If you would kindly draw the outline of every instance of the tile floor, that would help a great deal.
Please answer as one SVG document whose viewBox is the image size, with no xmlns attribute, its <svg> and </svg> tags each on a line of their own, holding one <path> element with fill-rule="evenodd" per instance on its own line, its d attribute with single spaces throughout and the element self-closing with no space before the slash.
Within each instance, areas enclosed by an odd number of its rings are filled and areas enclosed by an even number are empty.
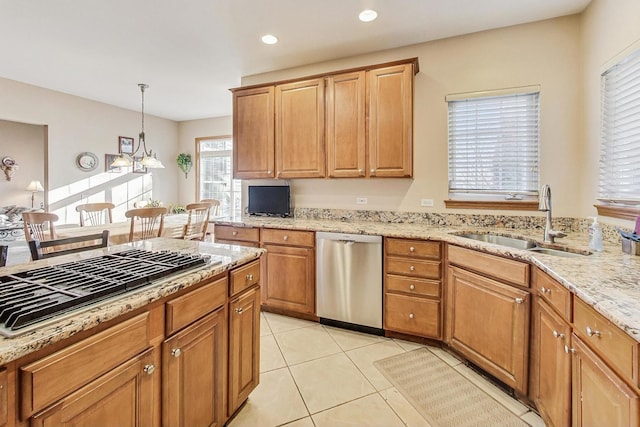
<svg viewBox="0 0 640 427">
<path fill-rule="evenodd" d="M 247 403 L 230 423 L 229 427 L 258 426 L 322 427 L 327 426 L 415 426 L 430 427 L 426 421 L 382 375 L 373 365 L 374 361 L 421 347 L 414 343 L 359 333 L 326 326 L 311 322 L 268 313 L 261 313 L 261 327 L 260 384 L 250 396 Z M 539 416 L 470 369 L 453 356 L 438 348 L 428 347 L 431 351 L 487 392 L 495 399 L 529 424 L 536 427 L 545 427 Z"/>
</svg>

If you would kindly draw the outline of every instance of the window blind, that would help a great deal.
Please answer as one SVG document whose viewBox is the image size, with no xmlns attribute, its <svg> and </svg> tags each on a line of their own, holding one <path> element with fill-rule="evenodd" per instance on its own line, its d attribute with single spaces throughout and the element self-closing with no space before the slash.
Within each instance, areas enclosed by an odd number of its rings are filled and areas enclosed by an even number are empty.
<svg viewBox="0 0 640 427">
<path fill-rule="evenodd" d="M 635 204 L 640 203 L 640 51 L 636 51 L 603 73 L 601 80 L 602 119 L 601 124 L 601 151 L 599 173 L 599 196 L 601 200 Z"/>
<path fill-rule="evenodd" d="M 449 165 L 449 193 L 514 194 L 537 195 L 538 187 L 539 91 L 527 93 L 519 93 L 502 96 L 470 97 L 466 99 L 456 99 L 448 101 Z"/>
</svg>

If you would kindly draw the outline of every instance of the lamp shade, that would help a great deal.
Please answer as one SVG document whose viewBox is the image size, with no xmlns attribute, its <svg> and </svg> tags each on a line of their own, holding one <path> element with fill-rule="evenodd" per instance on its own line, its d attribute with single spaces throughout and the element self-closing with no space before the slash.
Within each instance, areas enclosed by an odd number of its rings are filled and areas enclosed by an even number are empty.
<svg viewBox="0 0 640 427">
<path fill-rule="evenodd" d="M 32 180 L 28 185 L 25 190 L 28 191 L 35 192 L 44 191 L 44 189 L 39 180 Z"/>
</svg>

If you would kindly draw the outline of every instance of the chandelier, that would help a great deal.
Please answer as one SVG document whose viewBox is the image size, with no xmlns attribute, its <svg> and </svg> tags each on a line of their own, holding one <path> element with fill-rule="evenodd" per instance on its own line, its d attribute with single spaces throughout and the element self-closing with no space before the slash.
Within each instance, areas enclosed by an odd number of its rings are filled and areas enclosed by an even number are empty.
<svg viewBox="0 0 640 427">
<path fill-rule="evenodd" d="M 128 167 L 132 166 L 133 160 L 142 147 L 142 153 L 141 151 L 142 158 L 139 163 L 146 168 L 165 168 L 162 163 L 151 150 L 147 150 L 145 138 L 144 125 L 144 91 L 150 86 L 141 82 L 138 86 L 140 87 L 142 100 L 141 107 L 141 115 L 142 119 L 141 126 L 141 131 L 139 134 L 139 139 L 136 148 L 132 154 L 126 154 L 122 153 L 121 156 L 116 158 L 111 165 L 111 167 Z"/>
</svg>

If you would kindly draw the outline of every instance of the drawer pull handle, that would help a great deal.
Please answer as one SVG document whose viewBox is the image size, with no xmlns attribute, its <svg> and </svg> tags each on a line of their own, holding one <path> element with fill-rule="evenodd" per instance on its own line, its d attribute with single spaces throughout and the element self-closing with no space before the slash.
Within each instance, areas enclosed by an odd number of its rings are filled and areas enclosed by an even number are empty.
<svg viewBox="0 0 640 427">
<path fill-rule="evenodd" d="M 600 337 L 601 334 L 600 331 L 591 329 L 590 325 L 586 327 L 586 332 L 589 337 L 596 336 L 596 337 Z"/>
<path fill-rule="evenodd" d="M 176 358 L 180 356 L 181 354 L 181 350 L 180 348 L 176 348 L 171 350 L 171 355 Z"/>
<path fill-rule="evenodd" d="M 409 269 L 411 270 L 409 271 L 415 271 L 415 266 L 411 265 Z"/>
<path fill-rule="evenodd" d="M 544 287 L 542 287 L 541 290 L 542 293 L 545 294 L 549 294 L 551 293 L 551 289 L 548 289 Z"/>
<path fill-rule="evenodd" d="M 523 298 L 517 297 L 519 298 L 515 298 L 514 301 L 518 304 L 522 304 L 524 302 L 524 298 Z"/>
<path fill-rule="evenodd" d="M 253 281 L 254 277 L 253 274 L 247 274 L 246 277 L 247 281 Z"/>
<path fill-rule="evenodd" d="M 409 289 L 413 291 L 414 289 L 415 291 L 415 286 L 414 284 L 410 284 Z"/>
<path fill-rule="evenodd" d="M 414 314 L 412 313 L 410 313 L 409 316 L 410 319 L 413 319 L 414 318 Z"/>
<path fill-rule="evenodd" d="M 564 345 L 564 349 L 565 353 L 572 353 L 572 354 L 576 353 L 576 350 L 572 348 L 571 349 L 568 345 Z"/>
<path fill-rule="evenodd" d="M 233 231 L 232 234 L 233 236 L 237 236 L 238 232 L 237 231 Z"/>
<path fill-rule="evenodd" d="M 239 307 L 235 309 L 235 312 L 238 314 L 242 314 L 243 312 L 243 308 L 241 307 Z"/>
<path fill-rule="evenodd" d="M 284 241 L 287 241 L 289 237 L 287 236 L 289 235 L 284 235 L 283 238 Z"/>
<path fill-rule="evenodd" d="M 415 252 L 415 247 L 411 246 L 409 249 L 410 252 Z"/>
<path fill-rule="evenodd" d="M 148 364 L 144 366 L 143 371 L 145 373 L 148 375 L 152 375 L 155 370 L 155 365 L 152 364 Z"/>
<path fill-rule="evenodd" d="M 562 339 L 566 336 L 565 335 L 554 330 L 553 333 L 553 335 L 555 338 Z"/>
</svg>

